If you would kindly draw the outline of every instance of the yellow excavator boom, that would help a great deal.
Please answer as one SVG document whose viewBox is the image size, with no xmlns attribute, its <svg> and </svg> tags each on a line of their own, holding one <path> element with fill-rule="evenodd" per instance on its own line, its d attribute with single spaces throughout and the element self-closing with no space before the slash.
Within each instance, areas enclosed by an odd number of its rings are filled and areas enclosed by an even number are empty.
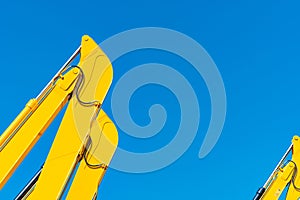
<svg viewBox="0 0 300 200">
<path fill-rule="evenodd" d="M 286 187 L 287 189 L 285 200 L 296 200 L 300 198 L 300 176 L 298 172 L 298 166 L 300 166 L 300 136 L 293 136 L 292 143 L 274 170 L 271 175 L 266 182 L 263 187 L 258 190 L 253 200 L 274 200 L 279 199 L 282 195 Z M 292 158 L 288 161 L 287 158 L 290 153 L 292 153 Z"/>
<path fill-rule="evenodd" d="M 40 172 L 33 178 L 28 187 L 19 194 L 17 199 L 28 199 L 32 200 L 49 199 L 59 199 L 66 193 L 67 199 L 96 199 L 98 187 L 112 158 L 118 143 L 118 135 L 116 127 L 106 114 L 102 109 L 102 104 L 112 82 L 113 72 L 111 64 L 108 58 L 101 49 L 88 35 L 82 37 L 81 45 L 38 96 L 37 98 L 30 100 L 22 111 L 0 137 L 0 188 L 2 188 L 42 135 L 52 121 L 65 105 L 67 108 L 47 158 Z M 70 65 L 80 53 L 80 60 L 78 64 L 73 66 Z M 74 177 L 68 188 L 67 187 L 73 175 Z"/>
</svg>

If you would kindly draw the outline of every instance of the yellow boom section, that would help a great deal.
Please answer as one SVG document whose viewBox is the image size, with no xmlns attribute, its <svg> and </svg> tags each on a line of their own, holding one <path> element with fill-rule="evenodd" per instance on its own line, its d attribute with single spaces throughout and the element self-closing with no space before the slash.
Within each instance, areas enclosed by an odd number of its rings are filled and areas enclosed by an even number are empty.
<svg viewBox="0 0 300 200">
<path fill-rule="evenodd" d="M 0 137 L 0 186 L 2 187 L 22 161 L 56 115 L 69 100 L 69 103 L 61 124 L 52 146 L 39 177 L 37 181 L 24 195 L 22 193 L 22 199 L 31 199 L 35 200 L 44 199 L 57 199 L 61 198 L 73 173 L 74 179 L 67 196 L 68 199 L 94 199 L 97 195 L 97 189 L 111 160 L 117 146 L 118 140 L 117 128 L 101 108 L 104 99 L 111 84 L 113 73 L 111 64 L 108 58 L 96 43 L 88 36 L 83 36 L 82 39 L 80 53 L 80 61 L 78 65 L 71 68 L 63 68 L 36 100 L 34 99 L 29 102 L 25 108 L 8 128 Z"/>
<path fill-rule="evenodd" d="M 292 140 L 292 144 L 287 151 L 269 178 L 264 187 L 260 188 L 253 200 L 275 200 L 280 198 L 285 188 L 288 187 L 285 199 L 288 200 L 294 200 L 299 199 L 300 195 L 300 176 L 299 172 L 300 160 L 300 136 L 294 136 Z M 292 156 L 291 160 L 287 161 L 285 160 L 290 152 L 292 152 Z"/>
<path fill-rule="evenodd" d="M 18 118 L 14 121 L 12 126 L 11 126 L 5 131 L 5 135 L 1 138 L 0 167 L 0 187 L 2 188 L 6 182 L 34 145 L 52 121 L 59 111 L 60 111 L 67 101 L 69 95 L 73 89 L 72 81 L 65 79 L 59 79 L 45 98 L 45 99 L 38 103 L 40 104 L 36 106 L 35 100 L 31 100 L 27 105 Z M 67 74 L 74 82 L 77 76 L 76 72 L 79 70 L 74 70 Z M 72 86 L 66 88 L 70 81 Z M 23 120 L 19 118 L 25 118 Z M 65 84 L 66 81 L 68 84 Z"/>
</svg>

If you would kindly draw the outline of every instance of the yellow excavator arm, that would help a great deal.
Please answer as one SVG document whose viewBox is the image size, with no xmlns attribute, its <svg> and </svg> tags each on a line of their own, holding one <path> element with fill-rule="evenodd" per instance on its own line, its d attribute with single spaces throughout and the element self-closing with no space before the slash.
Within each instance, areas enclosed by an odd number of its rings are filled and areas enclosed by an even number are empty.
<svg viewBox="0 0 300 200">
<path fill-rule="evenodd" d="M 41 169 L 15 199 L 39 200 L 42 199 L 59 199 L 65 194 L 67 199 L 96 199 L 98 187 L 112 158 L 118 143 L 118 135 L 116 127 L 103 110 L 101 106 L 112 82 L 113 72 L 111 64 L 108 58 L 101 49 L 88 35 L 82 37 L 81 45 L 75 52 L 38 96 L 37 98 L 30 100 L 22 111 L 0 137 L 0 189 L 2 188 L 47 128 L 52 121 L 65 105 L 67 108 L 47 158 Z M 77 65 L 71 66 L 71 64 L 80 53 L 80 60 Z M 71 180 L 71 177 L 73 177 L 69 188 L 66 187 Z"/>
<path fill-rule="evenodd" d="M 258 190 L 253 200 L 274 200 L 279 199 L 282 195 L 283 191 L 287 188 L 285 200 L 296 200 L 300 199 L 300 176 L 298 171 L 300 164 L 300 136 L 293 136 L 292 143 L 274 170 L 271 175 L 266 182 L 263 187 Z M 286 160 L 290 153 L 292 153 L 292 156 L 290 160 Z"/>
</svg>

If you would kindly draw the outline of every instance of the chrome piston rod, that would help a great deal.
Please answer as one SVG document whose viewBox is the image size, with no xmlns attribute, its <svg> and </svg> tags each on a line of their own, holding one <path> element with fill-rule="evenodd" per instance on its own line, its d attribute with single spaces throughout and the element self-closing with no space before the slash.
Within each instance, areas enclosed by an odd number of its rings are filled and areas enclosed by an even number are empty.
<svg viewBox="0 0 300 200">
<path fill-rule="evenodd" d="M 38 100 L 42 98 L 43 96 L 51 86 L 54 80 L 65 70 L 79 54 L 81 50 L 81 46 L 79 46 L 76 50 L 71 56 L 60 69 L 52 79 L 39 94 L 36 98 Z"/>
</svg>

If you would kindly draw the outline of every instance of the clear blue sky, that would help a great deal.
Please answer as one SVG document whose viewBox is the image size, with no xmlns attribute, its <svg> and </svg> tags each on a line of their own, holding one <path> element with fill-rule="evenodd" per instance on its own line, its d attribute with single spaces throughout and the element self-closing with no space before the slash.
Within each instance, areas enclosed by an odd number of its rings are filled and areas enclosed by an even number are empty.
<svg viewBox="0 0 300 200">
<path fill-rule="evenodd" d="M 163 27 L 179 31 L 191 37 L 203 46 L 214 60 L 223 78 L 227 97 L 227 113 L 225 125 L 218 143 L 208 156 L 203 159 L 198 159 L 198 152 L 209 124 L 210 112 L 209 96 L 204 83 L 200 76 L 194 77 L 188 66 L 181 73 L 191 77 L 191 81 L 201 105 L 201 119 L 199 131 L 193 143 L 185 154 L 176 162 L 164 169 L 146 174 L 131 174 L 109 169 L 99 189 L 99 199 L 106 200 L 129 199 L 133 200 L 142 199 L 146 200 L 159 199 L 251 199 L 257 190 L 265 181 L 290 143 L 293 135 L 300 132 L 300 94 L 299 90 L 300 80 L 300 28 L 299 1 L 216 1 L 132 1 L 76 1 L 64 2 L 55 0 L 49 1 L 30 1 L 3 1 L 0 6 L 1 38 L 1 79 L 0 130 L 4 131 L 30 98 L 35 97 L 77 47 L 83 34 L 89 34 L 99 43 L 113 35 L 129 29 L 148 26 Z M 40 166 L 45 158 L 59 121 L 57 119 L 49 129 L 9 182 L 0 192 L 0 199 L 12 199 Z M 148 106 L 154 103 L 166 104 L 165 109 L 170 112 L 179 110 L 173 95 L 163 88 L 156 86 L 150 86 L 136 93 L 132 101 L 131 112 L 137 123 L 147 124 L 147 109 L 139 102 L 144 102 Z M 114 62 L 115 79 L 113 84 L 127 71 L 139 64 L 150 62 L 162 62 L 180 70 L 180 66 L 189 65 L 175 56 L 155 51 L 144 51 L 129 54 Z M 125 149 L 143 152 L 164 146 L 172 137 L 172 131 L 176 130 L 179 115 L 175 112 L 170 119 L 165 130 L 160 133 L 169 135 L 145 140 L 140 140 L 129 137 L 120 130 L 120 146 Z M 110 93 L 104 107 L 111 117 Z"/>
</svg>

